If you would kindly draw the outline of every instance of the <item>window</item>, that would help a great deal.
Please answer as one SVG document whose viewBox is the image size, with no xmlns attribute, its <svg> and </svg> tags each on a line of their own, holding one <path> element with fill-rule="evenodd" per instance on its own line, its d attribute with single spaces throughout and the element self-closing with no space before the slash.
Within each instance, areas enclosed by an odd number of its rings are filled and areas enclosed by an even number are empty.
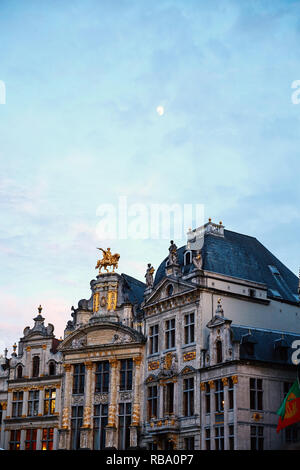
<svg viewBox="0 0 300 470">
<path fill-rule="evenodd" d="M 189 344 L 194 342 L 194 331 L 195 327 L 194 318 L 194 313 L 190 313 L 190 314 L 185 315 L 184 320 L 185 321 L 184 332 L 185 344 Z"/>
<path fill-rule="evenodd" d="M 12 417 L 20 417 L 22 416 L 23 398 L 23 392 L 21 391 L 15 391 L 17 392 L 13 392 L 12 412 Z"/>
<path fill-rule="evenodd" d="M 120 381 L 120 390 L 124 391 L 125 390 L 132 390 L 132 377 L 133 363 L 132 359 L 123 359 L 125 360 L 121 360 Z"/>
<path fill-rule="evenodd" d="M 253 410 L 262 410 L 263 408 L 263 398 L 262 383 L 262 379 L 250 378 L 250 409 Z"/>
<path fill-rule="evenodd" d="M 27 415 L 30 416 L 36 416 L 38 415 L 39 401 L 39 391 L 37 390 L 31 390 L 33 391 L 29 391 L 28 404 L 28 410 Z"/>
<path fill-rule="evenodd" d="M 215 429 L 215 450 L 224 450 L 224 427 L 222 426 L 217 426 Z"/>
<path fill-rule="evenodd" d="M 206 382 L 205 385 L 205 408 L 206 414 L 209 414 L 210 412 L 210 387 L 208 382 Z"/>
<path fill-rule="evenodd" d="M 231 410 L 234 408 L 234 387 L 232 378 L 230 377 L 228 380 L 228 409 Z"/>
<path fill-rule="evenodd" d="M 80 448 L 80 427 L 82 426 L 83 420 L 83 406 L 72 406 L 71 428 L 71 450 L 76 450 Z"/>
<path fill-rule="evenodd" d="M 251 430 L 251 450 L 263 450 L 264 443 L 263 432 L 263 426 L 250 426 Z"/>
<path fill-rule="evenodd" d="M 285 430 L 285 442 L 288 444 L 294 443 L 298 442 L 298 429 L 297 424 L 296 424 L 288 426 Z"/>
<path fill-rule="evenodd" d="M 184 380 L 183 403 L 183 412 L 184 416 L 193 416 L 194 412 L 194 378 L 189 378 Z"/>
<path fill-rule="evenodd" d="M 26 431 L 25 446 L 25 450 L 36 450 L 36 443 L 37 433 L 37 429 L 27 429 Z"/>
<path fill-rule="evenodd" d="M 96 368 L 95 379 L 96 377 L 95 384 L 95 392 L 107 393 L 109 390 L 109 361 L 103 361 L 97 363 Z"/>
<path fill-rule="evenodd" d="M 188 437 L 184 438 L 184 444 L 185 450 L 194 450 L 194 437 Z"/>
<path fill-rule="evenodd" d="M 131 413 L 131 403 L 120 403 L 119 406 L 119 449 L 122 450 L 128 449 L 130 445 L 130 435 Z"/>
<path fill-rule="evenodd" d="M 166 384 L 166 387 L 164 387 L 165 400 L 164 401 L 165 411 L 164 409 L 166 415 L 173 414 L 174 412 L 174 383 L 171 382 Z"/>
<path fill-rule="evenodd" d="M 56 365 L 54 361 L 51 361 L 49 364 L 49 374 L 50 376 L 54 376 L 56 373 Z"/>
<path fill-rule="evenodd" d="M 187 265 L 191 264 L 192 260 L 191 252 L 189 251 L 190 252 L 186 252 L 184 256 L 184 264 Z"/>
<path fill-rule="evenodd" d="M 254 289 L 249 289 L 248 292 L 249 292 L 249 296 L 253 298 L 256 297 L 256 290 Z"/>
<path fill-rule="evenodd" d="M 73 394 L 82 394 L 84 393 L 85 375 L 85 365 L 83 364 L 77 364 L 74 366 L 73 383 Z"/>
<path fill-rule="evenodd" d="M 53 415 L 55 412 L 55 405 L 56 393 L 56 389 L 45 389 L 44 408 L 44 415 Z"/>
<path fill-rule="evenodd" d="M 234 425 L 229 425 L 229 431 L 228 435 L 229 443 L 229 450 L 234 450 Z"/>
<path fill-rule="evenodd" d="M 216 362 L 218 363 L 222 363 L 222 344 L 221 340 L 217 340 L 216 343 Z"/>
<path fill-rule="evenodd" d="M 175 319 L 171 319 L 166 321 L 165 341 L 165 348 L 167 349 L 174 348 L 175 346 Z"/>
<path fill-rule="evenodd" d="M 157 442 L 151 442 L 150 444 L 149 442 L 148 449 L 149 450 L 155 450 L 153 451 L 157 450 Z"/>
<path fill-rule="evenodd" d="M 210 428 L 206 428 L 205 431 L 205 446 L 206 450 L 210 450 L 211 449 L 210 440 Z"/>
<path fill-rule="evenodd" d="M 93 450 L 103 450 L 105 447 L 105 428 L 108 423 L 108 404 L 99 404 L 94 406 L 94 416 L 93 439 Z"/>
<path fill-rule="evenodd" d="M 224 409 L 224 396 L 223 383 L 221 379 L 215 381 L 215 409 L 216 413 L 223 413 Z"/>
<path fill-rule="evenodd" d="M 11 431 L 10 432 L 10 437 L 9 446 L 9 450 L 20 450 L 20 441 L 21 431 L 19 430 L 13 430 Z"/>
<path fill-rule="evenodd" d="M 153 354 L 158 352 L 159 348 L 158 349 L 159 342 L 158 344 L 159 336 L 159 325 L 157 324 L 152 326 L 151 326 L 149 330 L 149 354 Z"/>
<path fill-rule="evenodd" d="M 20 378 L 22 378 L 23 374 L 23 368 L 20 364 L 17 368 L 17 376 L 18 380 Z"/>
<path fill-rule="evenodd" d="M 167 290 L 167 295 L 168 297 L 172 295 L 173 293 L 173 285 L 171 284 L 170 283 L 167 287 L 166 292 Z"/>
<path fill-rule="evenodd" d="M 148 406 L 148 419 L 150 419 L 153 417 L 157 417 L 158 403 L 158 387 L 155 385 L 148 387 L 148 396 L 147 400 Z"/>
<path fill-rule="evenodd" d="M 39 376 L 39 372 L 40 360 L 39 356 L 35 356 L 33 357 L 32 366 L 32 377 L 37 377 Z"/>
<path fill-rule="evenodd" d="M 53 428 L 44 428 L 46 429 L 42 429 L 42 450 L 53 450 Z"/>
</svg>

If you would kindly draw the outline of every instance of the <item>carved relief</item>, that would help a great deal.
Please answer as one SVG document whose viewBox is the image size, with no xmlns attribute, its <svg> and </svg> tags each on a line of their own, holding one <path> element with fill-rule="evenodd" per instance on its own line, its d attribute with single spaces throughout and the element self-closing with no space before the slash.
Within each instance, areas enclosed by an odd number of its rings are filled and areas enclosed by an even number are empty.
<svg viewBox="0 0 300 470">
<path fill-rule="evenodd" d="M 102 404 L 107 404 L 108 402 L 108 393 L 95 393 L 94 398 L 94 403 L 95 405 Z"/>
<path fill-rule="evenodd" d="M 129 400 L 128 401 L 132 399 L 132 392 L 120 392 L 120 401 L 125 401 Z"/>
<path fill-rule="evenodd" d="M 75 338 L 73 339 L 71 344 L 71 348 L 76 349 L 87 346 L 86 345 L 86 337 L 84 336 L 85 337 Z"/>
</svg>

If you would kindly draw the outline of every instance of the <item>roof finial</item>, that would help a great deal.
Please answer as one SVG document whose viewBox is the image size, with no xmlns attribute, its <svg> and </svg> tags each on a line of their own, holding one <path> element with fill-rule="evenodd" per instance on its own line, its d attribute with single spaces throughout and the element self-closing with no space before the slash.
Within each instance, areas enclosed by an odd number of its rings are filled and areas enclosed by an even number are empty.
<svg viewBox="0 0 300 470">
<path fill-rule="evenodd" d="M 13 351 L 12 356 L 16 356 L 17 354 L 16 353 L 17 345 L 15 342 L 12 347 L 13 347 Z"/>
<path fill-rule="evenodd" d="M 42 311 L 42 309 L 41 304 L 40 306 L 39 304 L 38 311 L 40 315 Z"/>
</svg>

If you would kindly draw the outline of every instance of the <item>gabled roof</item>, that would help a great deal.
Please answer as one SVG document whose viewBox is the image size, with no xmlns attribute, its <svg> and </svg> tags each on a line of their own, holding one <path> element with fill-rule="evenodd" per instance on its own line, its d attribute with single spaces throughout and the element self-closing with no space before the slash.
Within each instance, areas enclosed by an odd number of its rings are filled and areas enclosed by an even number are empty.
<svg viewBox="0 0 300 470">
<path fill-rule="evenodd" d="M 298 303 L 298 277 L 292 272 L 255 238 L 250 236 L 241 234 L 224 229 L 224 237 L 212 235 L 208 233 L 204 235 L 204 244 L 202 249 L 203 265 L 203 270 L 212 272 L 248 281 L 252 281 L 267 285 L 268 291 L 268 297 L 289 302 Z M 178 260 L 183 273 L 187 274 L 193 271 L 194 267 L 192 263 L 186 266 L 183 265 L 183 258 L 186 247 L 185 245 L 177 250 Z M 168 257 L 166 257 L 157 270 L 154 283 L 155 286 L 165 275 L 165 268 Z"/>
<path fill-rule="evenodd" d="M 130 303 L 135 304 L 137 303 L 140 307 L 141 302 L 142 304 L 144 292 L 146 288 L 146 284 L 126 274 L 122 273 L 121 275 L 125 282 L 125 288 L 124 293 Z"/>
</svg>

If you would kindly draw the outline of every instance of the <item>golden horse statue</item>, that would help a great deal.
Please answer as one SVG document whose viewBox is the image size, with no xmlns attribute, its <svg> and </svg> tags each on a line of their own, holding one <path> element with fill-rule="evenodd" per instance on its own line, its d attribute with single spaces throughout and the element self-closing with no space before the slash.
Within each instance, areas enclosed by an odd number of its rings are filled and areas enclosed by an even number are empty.
<svg viewBox="0 0 300 470">
<path fill-rule="evenodd" d="M 113 268 L 112 272 L 116 272 L 115 271 L 118 267 L 118 263 L 120 256 L 118 253 L 112 254 L 109 247 L 106 251 L 101 248 L 96 248 L 103 252 L 103 258 L 100 260 L 98 260 L 95 269 L 99 269 L 99 274 L 101 274 L 101 271 L 102 267 L 107 271 L 105 272 L 109 272 L 108 267 L 108 266 L 112 266 Z"/>
</svg>

